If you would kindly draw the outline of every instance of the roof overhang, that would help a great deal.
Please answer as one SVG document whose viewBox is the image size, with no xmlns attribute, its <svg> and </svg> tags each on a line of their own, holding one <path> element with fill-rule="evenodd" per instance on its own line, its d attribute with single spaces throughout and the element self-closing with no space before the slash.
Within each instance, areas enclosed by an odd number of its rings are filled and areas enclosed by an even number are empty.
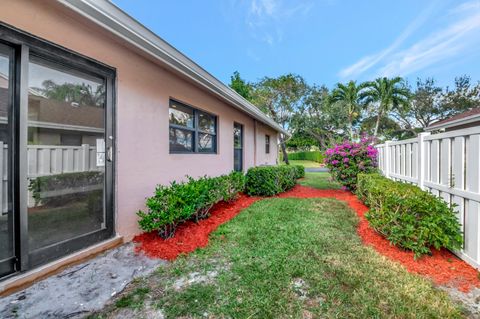
<svg viewBox="0 0 480 319">
<path fill-rule="evenodd" d="M 110 32 L 142 51 L 170 69 L 186 77 L 201 87 L 238 109 L 275 130 L 282 133 L 289 135 L 289 133 L 255 106 L 250 103 L 237 93 L 217 79 L 193 61 L 151 31 L 111 2 L 104 0 L 57 0 L 58 2 Z"/>
<path fill-rule="evenodd" d="M 434 123 L 425 129 L 425 131 L 432 132 L 430 131 L 435 131 L 467 124 L 474 122 L 480 121 L 480 114 L 475 114 L 467 117 L 449 121 L 444 123 L 440 123 L 437 125 Z"/>
</svg>

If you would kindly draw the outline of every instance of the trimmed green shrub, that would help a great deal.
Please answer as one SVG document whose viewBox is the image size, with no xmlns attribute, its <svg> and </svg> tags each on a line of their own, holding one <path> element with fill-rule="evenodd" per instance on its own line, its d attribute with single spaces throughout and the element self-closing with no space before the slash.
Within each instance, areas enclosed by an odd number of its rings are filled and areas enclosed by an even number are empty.
<svg viewBox="0 0 480 319">
<path fill-rule="evenodd" d="M 436 249 L 445 248 L 452 250 L 456 250 L 462 247 L 463 238 L 460 229 L 460 225 L 451 206 L 439 198 L 428 192 L 422 190 L 417 186 L 388 179 L 378 174 L 358 174 L 357 195 L 370 209 L 365 216 L 373 228 L 385 237 L 394 245 L 413 251 L 416 258 L 425 254 L 430 254 L 432 247 Z"/>
<path fill-rule="evenodd" d="M 246 184 L 245 188 L 248 195 L 266 196 L 272 196 L 285 191 L 294 187 L 297 179 L 302 177 L 305 175 L 303 166 L 293 165 L 284 165 L 280 166 L 262 166 L 250 168 L 246 175 Z"/>
<path fill-rule="evenodd" d="M 304 166 L 300 165 L 292 165 L 296 170 L 296 178 L 299 179 L 305 177 L 305 170 Z"/>
<path fill-rule="evenodd" d="M 307 160 L 322 163 L 324 162 L 324 154 L 319 151 L 304 151 L 300 152 L 290 153 L 288 155 L 288 159 L 291 160 Z"/>
<path fill-rule="evenodd" d="M 63 205 L 67 204 L 73 200 L 79 200 L 85 198 L 89 198 L 89 201 L 94 202 L 95 200 L 99 201 L 98 197 L 103 195 L 103 185 L 104 173 L 101 171 L 88 171 L 84 172 L 76 172 L 42 176 L 29 180 L 29 189 L 31 192 L 36 205 Z M 65 194 L 56 196 L 46 195 L 48 193 L 53 194 L 57 191 L 60 193 L 66 189 L 72 189 L 92 186 L 92 191 L 73 192 L 70 194 Z M 94 188 L 98 185 L 97 189 Z"/>
<path fill-rule="evenodd" d="M 138 222 L 141 229 L 147 232 L 157 231 L 160 236 L 164 238 L 172 237 L 178 224 L 189 219 L 199 220 L 208 217 L 212 206 L 220 201 L 233 201 L 238 195 L 238 193 L 243 191 L 245 186 L 245 178 L 243 174 L 239 172 L 233 172 L 230 174 L 211 178 L 207 177 L 203 177 L 196 179 L 189 177 L 187 181 L 182 183 L 172 182 L 169 186 L 157 185 L 154 195 L 146 200 L 147 212 L 139 211 L 137 214 L 140 218 Z"/>
</svg>

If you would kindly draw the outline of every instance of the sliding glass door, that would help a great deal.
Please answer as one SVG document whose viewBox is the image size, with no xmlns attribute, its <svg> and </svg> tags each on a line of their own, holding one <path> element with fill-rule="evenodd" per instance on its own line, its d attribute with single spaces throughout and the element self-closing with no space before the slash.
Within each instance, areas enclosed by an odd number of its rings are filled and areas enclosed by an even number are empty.
<svg viewBox="0 0 480 319">
<path fill-rule="evenodd" d="M 12 272 L 28 270 L 111 237 L 114 233 L 113 207 L 114 129 L 113 131 L 114 70 L 104 65 L 6 27 L 0 23 L 0 278 Z"/>
</svg>

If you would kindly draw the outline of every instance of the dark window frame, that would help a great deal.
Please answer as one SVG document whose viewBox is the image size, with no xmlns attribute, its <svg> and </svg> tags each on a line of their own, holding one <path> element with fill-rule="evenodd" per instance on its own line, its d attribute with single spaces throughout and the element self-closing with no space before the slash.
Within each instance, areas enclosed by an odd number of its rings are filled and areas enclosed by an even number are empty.
<svg viewBox="0 0 480 319">
<path fill-rule="evenodd" d="M 192 151 L 182 151 L 172 150 L 170 147 L 170 135 L 169 138 L 169 154 L 218 154 L 218 116 L 214 114 L 172 98 L 170 98 L 169 103 L 169 111 L 173 104 L 177 104 L 183 107 L 191 110 L 193 114 L 193 127 L 184 126 L 170 123 L 170 117 L 169 120 L 169 135 L 170 133 L 170 129 L 177 129 L 192 132 Z M 214 133 L 207 131 L 201 130 L 199 127 L 199 114 L 204 114 L 213 117 L 214 121 Z M 213 151 L 205 151 L 199 150 L 199 134 L 207 134 L 213 137 L 212 143 Z"/>
<path fill-rule="evenodd" d="M 265 152 L 266 154 L 270 154 L 270 135 L 267 135 L 266 133 L 265 138 Z"/>
</svg>

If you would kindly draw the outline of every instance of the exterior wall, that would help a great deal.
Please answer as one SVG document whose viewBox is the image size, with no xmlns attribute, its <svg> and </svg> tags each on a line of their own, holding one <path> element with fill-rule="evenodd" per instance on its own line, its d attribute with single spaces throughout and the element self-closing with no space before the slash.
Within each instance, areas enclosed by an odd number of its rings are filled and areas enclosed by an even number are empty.
<svg viewBox="0 0 480 319">
<path fill-rule="evenodd" d="M 257 136 L 256 147 L 256 165 L 273 165 L 277 164 L 278 152 L 278 137 L 277 132 L 262 124 L 257 122 L 256 132 Z M 265 148 L 265 138 L 266 134 L 270 136 L 270 153 L 266 155 Z"/>
<path fill-rule="evenodd" d="M 0 20 L 17 28 L 111 66 L 117 68 L 116 127 L 116 232 L 128 239 L 138 232 L 136 211 L 144 207 L 145 198 L 153 193 L 155 185 L 181 179 L 186 175 L 194 176 L 228 174 L 233 168 L 233 121 L 244 125 L 244 169 L 255 165 L 254 136 L 254 120 L 248 116 L 142 56 L 106 32 L 52 1 L 3 0 L 0 6 Z M 218 154 L 169 154 L 168 115 L 169 101 L 171 97 L 209 112 L 218 116 Z M 263 128 L 258 131 L 261 137 L 257 145 L 258 163 L 276 164 L 276 133 L 271 132 L 271 151 L 269 156 L 265 156 L 263 136 L 268 129 Z"/>
</svg>

